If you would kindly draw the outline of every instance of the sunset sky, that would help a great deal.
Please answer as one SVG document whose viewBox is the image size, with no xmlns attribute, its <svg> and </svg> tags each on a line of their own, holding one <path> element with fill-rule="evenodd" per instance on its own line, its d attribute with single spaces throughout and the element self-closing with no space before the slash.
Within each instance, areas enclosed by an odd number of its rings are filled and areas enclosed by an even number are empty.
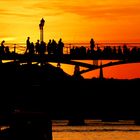
<svg viewBox="0 0 140 140">
<path fill-rule="evenodd" d="M 44 39 L 46 42 L 50 39 L 57 39 L 62 38 L 64 42 L 88 42 L 92 36 L 96 42 L 140 42 L 140 0 L 67 0 L 69 1 L 63 0 L 0 0 L 0 38 L 1 40 L 5 39 L 8 42 L 14 42 L 18 43 L 25 42 L 27 36 L 30 36 L 32 41 L 35 41 L 40 38 L 39 35 L 39 25 L 41 18 L 45 18 L 44 35 Z"/>
</svg>

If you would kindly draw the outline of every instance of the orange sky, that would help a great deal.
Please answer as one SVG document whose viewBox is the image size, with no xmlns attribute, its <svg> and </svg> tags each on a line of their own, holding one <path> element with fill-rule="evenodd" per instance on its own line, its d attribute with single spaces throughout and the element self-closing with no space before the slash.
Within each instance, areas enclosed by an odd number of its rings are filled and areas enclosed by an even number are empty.
<svg viewBox="0 0 140 140">
<path fill-rule="evenodd" d="M 36 40 L 40 38 L 39 25 L 41 18 L 45 18 L 44 35 L 44 39 L 47 43 L 49 39 L 55 39 L 57 42 L 59 38 L 62 38 L 64 43 L 67 42 L 89 42 L 90 38 L 94 38 L 96 43 L 103 42 L 122 42 L 120 43 L 129 42 L 140 42 L 140 0 L 67 0 L 69 1 L 63 0 L 0 0 L 0 40 L 5 40 L 10 43 L 25 43 L 27 36 L 30 36 L 32 42 L 36 42 Z M 116 76 L 110 74 L 115 74 L 115 68 L 111 68 L 111 71 L 105 72 L 105 76 L 114 77 Z M 97 70 L 93 72 L 86 74 L 85 73 L 86 77 L 94 77 L 96 72 L 96 77 L 98 74 Z M 128 70 L 123 70 L 118 72 L 119 78 L 123 78 L 124 73 L 125 75 Z M 140 73 L 131 71 L 128 75 L 132 72 L 132 76 L 135 75 L 135 77 L 140 77 Z M 70 71 L 72 69 L 66 69 Z M 133 69 L 136 69 L 134 66 Z M 137 69 L 138 70 L 140 66 Z"/>
<path fill-rule="evenodd" d="M 44 28 L 45 31 L 44 36 L 46 42 L 53 38 L 57 40 L 61 37 L 64 42 L 88 42 L 92 36 L 96 42 L 140 42 L 140 25 L 139 27 L 140 21 L 140 0 L 87 0 L 68 0 L 70 1 L 62 0 L 0 0 L 0 40 L 4 39 L 9 42 L 25 42 L 27 36 L 30 36 L 32 41 L 36 41 L 39 37 L 39 23 L 42 16 L 46 20 Z"/>
<path fill-rule="evenodd" d="M 104 78 L 108 78 L 123 79 L 131 79 L 140 78 L 140 63 L 132 63 L 130 64 L 124 64 L 113 66 L 103 68 L 103 74 Z M 96 78 L 94 77 L 98 78 L 100 73 L 99 69 L 92 71 L 82 74 L 83 77 L 86 78 L 90 79 L 91 78 Z M 69 65 L 69 66 L 65 64 L 61 64 L 61 69 L 62 67 L 64 71 L 71 75 L 73 75 L 74 71 L 74 65 Z M 106 63 L 118 61 L 116 60 L 102 60 L 102 64 L 106 64 Z M 86 61 L 81 60 L 81 62 L 85 62 L 91 64 L 94 62 L 91 60 L 84 60 Z M 57 63 L 51 63 L 52 65 L 57 66 Z M 85 68 L 84 68 L 80 67 L 80 70 L 87 69 Z M 99 61 L 98 63 L 99 65 L 101 61 Z"/>
</svg>

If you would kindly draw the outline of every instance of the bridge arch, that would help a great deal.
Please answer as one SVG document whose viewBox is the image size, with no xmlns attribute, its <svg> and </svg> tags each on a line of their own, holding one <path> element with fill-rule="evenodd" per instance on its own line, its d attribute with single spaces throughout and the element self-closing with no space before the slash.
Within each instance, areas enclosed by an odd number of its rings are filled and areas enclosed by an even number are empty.
<svg viewBox="0 0 140 140">
<path fill-rule="evenodd" d="M 106 64 L 103 64 L 100 66 L 101 65 L 97 66 L 92 65 L 92 67 L 85 70 L 81 70 L 80 73 L 81 74 L 83 74 L 87 72 L 91 72 L 90 71 L 98 69 L 102 67 L 102 68 L 107 67 L 109 67 L 119 65 L 125 64 L 136 63 L 140 63 L 140 60 L 120 60 L 116 62 L 110 62 Z"/>
</svg>

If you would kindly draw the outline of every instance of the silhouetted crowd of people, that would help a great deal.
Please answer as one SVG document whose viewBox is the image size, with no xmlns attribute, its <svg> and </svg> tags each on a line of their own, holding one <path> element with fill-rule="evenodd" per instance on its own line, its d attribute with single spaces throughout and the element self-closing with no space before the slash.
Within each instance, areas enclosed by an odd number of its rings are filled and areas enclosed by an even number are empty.
<svg viewBox="0 0 140 140">
<path fill-rule="evenodd" d="M 80 58 L 85 57 L 101 59 L 127 59 L 132 58 L 137 59 L 135 58 L 139 59 L 140 57 L 140 48 L 135 46 L 130 48 L 131 47 L 129 47 L 125 44 L 122 46 L 108 46 L 100 47 L 94 43 L 96 42 L 91 38 L 90 42 L 90 46 L 87 50 L 85 46 L 78 47 L 74 48 L 76 47 L 71 48 L 70 53 L 73 57 L 82 57 Z"/>
<path fill-rule="evenodd" d="M 125 44 L 122 46 L 107 46 L 101 47 L 95 44 L 95 42 L 93 38 L 91 38 L 89 47 L 88 48 L 84 46 L 76 47 L 74 46 L 70 48 L 70 55 L 74 57 L 74 58 L 79 57 L 85 57 L 94 58 L 101 59 L 99 58 L 108 59 L 112 59 L 135 58 L 139 58 L 140 54 L 140 48 L 135 46 L 135 47 L 130 48 Z M 26 43 L 26 47 L 25 54 L 30 54 L 28 55 L 37 54 L 41 55 L 46 54 L 51 55 L 51 54 L 59 56 L 62 56 L 64 53 L 64 42 L 63 44 L 61 37 L 57 43 L 54 39 L 48 41 L 48 43 L 46 43 L 43 41 L 40 42 L 38 39 L 36 43 L 34 43 L 30 41 L 30 37 L 27 37 Z M 5 41 L 4 39 L 1 43 L 0 49 L 0 53 L 1 57 L 3 54 L 10 54 L 10 52 L 9 47 L 4 45 Z"/>
<path fill-rule="evenodd" d="M 56 54 L 61 55 L 63 54 L 64 42 L 63 44 L 61 37 L 60 40 L 58 42 L 58 43 L 53 39 L 54 40 L 49 40 L 49 42 L 47 44 L 43 41 L 40 42 L 38 39 L 37 42 L 35 44 L 32 42 L 30 42 L 30 37 L 28 37 L 26 41 L 26 49 L 25 53 L 34 54 L 34 53 L 39 54 L 46 54 L 44 53 L 48 52 L 48 54 L 53 54 L 57 55 Z"/>
</svg>

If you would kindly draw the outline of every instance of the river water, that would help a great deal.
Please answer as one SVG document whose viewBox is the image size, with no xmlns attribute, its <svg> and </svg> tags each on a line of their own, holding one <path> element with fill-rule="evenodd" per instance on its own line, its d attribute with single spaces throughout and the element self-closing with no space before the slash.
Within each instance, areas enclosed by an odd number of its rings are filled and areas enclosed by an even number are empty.
<svg viewBox="0 0 140 140">
<path fill-rule="evenodd" d="M 135 125 L 132 120 L 128 121 L 129 120 L 125 121 L 121 120 L 118 122 L 108 123 L 110 122 L 102 122 L 99 120 L 91 120 L 90 122 L 89 120 L 86 126 L 67 126 L 67 125 L 62 123 L 62 121 L 53 123 L 53 140 L 139 140 L 140 138 L 140 126 Z M 65 122 L 64 120 L 63 122 Z"/>
</svg>

